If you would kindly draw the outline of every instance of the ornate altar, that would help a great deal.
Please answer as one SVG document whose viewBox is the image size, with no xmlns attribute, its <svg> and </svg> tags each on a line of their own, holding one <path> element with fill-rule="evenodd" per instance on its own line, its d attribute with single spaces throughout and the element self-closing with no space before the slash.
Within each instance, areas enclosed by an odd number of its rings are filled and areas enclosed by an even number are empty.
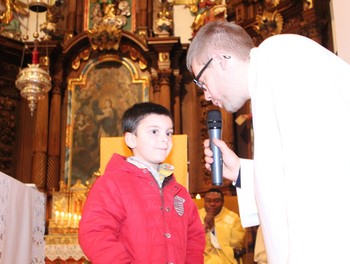
<svg viewBox="0 0 350 264">
<path fill-rule="evenodd" d="M 79 178 L 75 184 L 69 187 L 62 181 L 60 183 L 60 188 L 58 192 L 53 192 L 52 197 L 52 203 L 51 218 L 49 219 L 48 234 L 45 238 L 46 245 L 45 248 L 46 263 L 57 263 L 58 260 L 61 263 L 89 263 L 87 258 L 80 247 L 78 240 L 78 229 L 83 207 L 88 193 L 92 184 L 86 181 L 85 186 Z M 98 175 L 96 172 L 94 180 Z"/>
</svg>

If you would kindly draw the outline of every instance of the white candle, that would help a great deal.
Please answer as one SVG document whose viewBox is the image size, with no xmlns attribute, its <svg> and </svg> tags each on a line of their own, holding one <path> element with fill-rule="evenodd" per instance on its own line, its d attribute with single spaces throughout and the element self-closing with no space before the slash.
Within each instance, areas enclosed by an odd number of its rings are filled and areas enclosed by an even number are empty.
<svg viewBox="0 0 350 264">
<path fill-rule="evenodd" d="M 68 227 L 70 227 L 71 219 L 72 215 L 69 211 L 68 216 L 68 224 L 67 222 Z"/>
<path fill-rule="evenodd" d="M 77 221 L 78 217 L 75 213 L 74 215 L 74 221 L 73 228 L 76 228 L 77 226 Z"/>
<path fill-rule="evenodd" d="M 65 214 L 62 210 L 61 215 L 61 220 L 60 218 L 61 222 L 60 220 L 62 226 L 64 224 L 64 220 Z"/>
<path fill-rule="evenodd" d="M 55 224 L 57 224 L 59 217 L 59 212 L 57 209 L 55 212 Z"/>
</svg>

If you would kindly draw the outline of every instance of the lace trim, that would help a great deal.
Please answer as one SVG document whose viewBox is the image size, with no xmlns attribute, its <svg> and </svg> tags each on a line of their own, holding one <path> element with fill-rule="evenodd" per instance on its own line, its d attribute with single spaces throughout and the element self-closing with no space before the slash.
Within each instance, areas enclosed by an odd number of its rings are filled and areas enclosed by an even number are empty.
<svg viewBox="0 0 350 264">
<path fill-rule="evenodd" d="M 5 236 L 6 224 L 5 217 L 7 214 L 9 204 L 8 199 L 9 201 L 9 185 L 8 181 L 4 178 L 0 177 L 0 205 L 1 203 L 0 210 L 0 264 L 4 263 L 3 262 L 3 256 L 5 241 Z"/>
<path fill-rule="evenodd" d="M 46 258 L 47 258 L 52 261 L 57 260 L 55 259 L 67 260 L 71 258 L 72 258 L 77 261 L 81 259 L 84 259 L 88 260 L 88 259 L 83 252 L 81 248 L 78 244 L 73 244 L 69 245 L 65 244 L 50 244 L 45 246 L 45 252 Z"/>
<path fill-rule="evenodd" d="M 5 245 L 6 239 L 29 239 L 25 242 L 21 243 L 24 247 L 31 246 L 31 251 L 30 256 L 21 256 L 24 258 L 28 257 L 32 264 L 45 264 L 45 243 L 44 239 L 45 229 L 45 203 L 46 199 L 44 194 L 36 190 L 24 185 L 24 184 L 0 172 L 0 264 L 5 264 L 8 258 L 12 259 L 11 255 L 5 255 Z M 14 199 L 18 200 L 22 208 L 30 208 L 26 214 L 26 218 L 18 221 L 25 221 L 31 229 L 31 237 L 27 238 L 19 237 L 6 230 L 12 230 L 12 225 L 19 224 L 13 219 L 9 219 L 9 215 L 13 214 L 14 208 L 10 208 L 10 204 L 13 204 Z M 17 249 L 21 252 L 21 248 Z"/>
<path fill-rule="evenodd" d="M 45 218 L 46 198 L 44 194 L 36 192 L 35 194 L 34 192 L 33 216 L 32 239 L 32 263 L 45 263 L 45 242 L 44 238 L 45 232 Z"/>
</svg>

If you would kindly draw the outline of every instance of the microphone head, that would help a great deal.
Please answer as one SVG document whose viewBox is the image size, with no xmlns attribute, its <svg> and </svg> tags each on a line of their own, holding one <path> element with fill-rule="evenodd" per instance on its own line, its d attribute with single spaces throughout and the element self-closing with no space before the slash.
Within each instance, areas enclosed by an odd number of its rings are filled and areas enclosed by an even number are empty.
<svg viewBox="0 0 350 264">
<path fill-rule="evenodd" d="M 207 123 L 208 129 L 221 129 L 222 127 L 222 116 L 220 111 L 218 110 L 210 110 L 212 111 L 208 111 L 207 118 Z"/>
</svg>

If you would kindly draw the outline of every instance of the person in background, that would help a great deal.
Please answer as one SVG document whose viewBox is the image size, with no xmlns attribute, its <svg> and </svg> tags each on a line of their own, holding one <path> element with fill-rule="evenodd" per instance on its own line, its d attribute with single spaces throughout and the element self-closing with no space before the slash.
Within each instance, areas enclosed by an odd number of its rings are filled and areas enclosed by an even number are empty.
<svg viewBox="0 0 350 264">
<path fill-rule="evenodd" d="M 84 252 L 93 264 L 133 263 L 178 263 L 199 264 L 203 263 L 205 236 L 196 206 L 187 190 L 177 182 L 173 174 L 173 165 L 163 163 L 172 148 L 173 119 L 168 109 L 158 104 L 147 102 L 135 104 L 124 113 L 122 120 L 124 139 L 128 147 L 132 150 L 133 156 L 127 158 L 117 154 L 113 155 L 106 168 L 104 175 L 98 178 L 92 187 L 85 203 L 79 228 L 79 242 Z"/>
<path fill-rule="evenodd" d="M 228 209 L 224 206 L 224 195 L 220 189 L 212 188 L 206 192 L 204 199 L 204 208 L 199 209 L 199 213 L 206 233 L 206 243 L 204 255 L 204 264 L 236 264 L 238 263 L 234 256 L 234 252 L 242 249 L 244 245 L 245 233 L 245 229 L 242 227 L 239 215 Z"/>
<path fill-rule="evenodd" d="M 257 230 L 257 232 L 254 249 L 254 261 L 258 264 L 268 264 L 267 258 L 265 244 L 264 246 L 264 241 L 260 225 Z"/>
<path fill-rule="evenodd" d="M 350 214 L 349 200 L 350 172 L 350 65 L 334 54 L 309 38 L 298 35 L 288 34 L 275 35 L 265 40 L 255 48 L 251 38 L 242 27 L 232 22 L 208 22 L 198 32 L 190 44 L 187 54 L 187 66 L 194 76 L 194 82 L 202 89 L 206 100 L 229 112 L 237 112 L 247 101 L 251 104 L 254 135 L 254 158 L 249 160 L 240 158 L 222 140 L 214 139 L 214 144 L 222 151 L 223 167 L 223 177 L 232 181 L 236 185 L 241 219 L 243 227 L 261 225 L 269 264 L 347 263 Z M 214 158 L 207 138 L 204 142 L 205 166 L 209 171 Z M 325 230 L 320 237 L 320 230 Z"/>
</svg>

